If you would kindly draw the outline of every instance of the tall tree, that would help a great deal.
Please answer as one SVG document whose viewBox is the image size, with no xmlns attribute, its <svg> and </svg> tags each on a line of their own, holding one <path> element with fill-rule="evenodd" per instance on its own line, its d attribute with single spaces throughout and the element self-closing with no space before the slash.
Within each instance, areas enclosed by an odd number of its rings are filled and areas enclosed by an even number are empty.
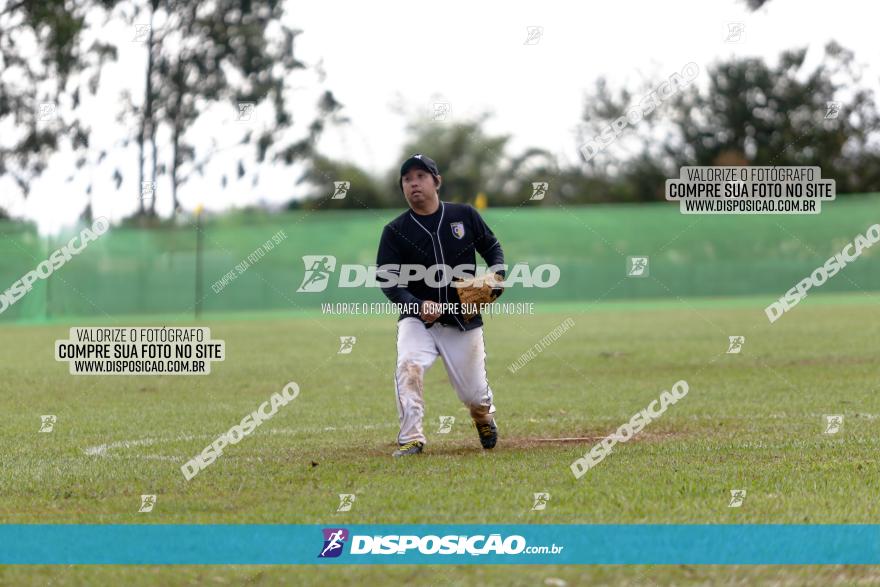
<svg viewBox="0 0 880 587">
<path fill-rule="evenodd" d="M 0 125 L 5 129 L 0 138 L 0 177 L 12 177 L 25 196 L 53 153 L 68 148 L 77 153 L 76 168 L 95 167 L 105 160 L 109 146 L 94 150 L 90 144 L 91 122 L 82 118 L 79 109 L 84 92 L 98 93 L 103 65 L 117 57 L 118 48 L 104 38 L 101 20 L 121 19 L 130 25 L 133 38 L 144 45 L 143 94 L 136 99 L 129 91 L 122 94 L 125 107 L 119 118 L 134 132 L 120 143 L 126 148 L 132 139 L 138 147 L 138 216 L 155 216 L 156 197 L 145 201 L 141 194 L 147 181 L 154 187 L 161 176 L 170 177 L 172 210 L 179 209 L 178 189 L 195 173 L 204 174 L 217 152 L 235 148 L 238 161 L 233 173 L 241 180 L 251 167 L 251 182 L 257 183 L 260 163 L 268 162 L 289 165 L 310 153 L 327 123 L 338 121 L 342 106 L 328 89 L 320 90 L 314 120 L 296 133 L 292 130 L 291 73 L 307 67 L 294 56 L 294 41 L 300 32 L 283 24 L 284 11 L 281 0 L 217 0 L 209 3 L 174 0 L 84 0 L 80 2 L 18 0 L 0 8 Z M 202 117 L 221 107 L 255 119 L 242 125 L 216 125 L 211 148 L 197 146 L 192 129 Z M 117 189 L 121 187 L 128 170 L 119 167 L 112 172 Z M 222 187 L 227 185 L 226 169 L 216 171 Z M 86 48 L 86 32 L 99 39 Z M 261 112 L 263 119 L 259 124 L 255 112 Z"/>
<path fill-rule="evenodd" d="M 404 160 L 415 152 L 424 152 L 437 162 L 443 178 L 442 195 L 445 200 L 456 202 L 474 202 L 478 194 L 485 194 L 490 205 L 519 205 L 530 199 L 532 182 L 542 181 L 549 175 L 554 175 L 557 165 L 554 157 L 544 149 L 528 148 L 517 154 L 510 154 L 508 147 L 510 135 L 494 135 L 486 129 L 491 114 L 485 113 L 472 118 L 454 121 L 438 121 L 416 118 L 410 123 L 408 133 L 412 138 L 401 154 L 400 161 Z M 399 168 L 392 171 L 393 188 L 397 189 Z"/>
<path fill-rule="evenodd" d="M 137 138 L 140 154 L 140 189 L 144 181 L 156 182 L 157 176 L 168 174 L 171 187 L 172 210 L 179 208 L 178 189 L 196 173 L 202 174 L 218 151 L 232 147 L 213 142 L 213 146 L 200 152 L 188 132 L 202 115 L 218 105 L 227 108 L 241 121 L 249 122 L 235 129 L 222 128 L 225 142 L 252 148 L 252 157 L 240 155 L 235 171 L 236 179 L 244 178 L 250 163 L 262 163 L 268 158 L 274 163 L 291 164 L 309 153 L 327 122 L 342 108 L 330 91 L 324 91 L 318 102 L 316 119 L 310 124 L 304 136 L 289 138 L 292 121 L 289 81 L 293 73 L 307 66 L 294 56 L 294 42 L 301 31 L 283 25 L 283 4 L 276 0 L 218 0 L 209 4 L 177 0 L 151 0 L 127 16 L 132 26 L 144 20 L 150 23 L 144 37 L 147 54 L 144 93 L 141 103 L 129 102 L 129 112 L 135 114 L 139 122 Z M 169 149 L 158 155 L 157 132 L 163 130 L 170 139 Z M 256 111 L 267 111 L 263 104 L 271 109 L 270 120 L 258 123 Z M 142 212 L 154 216 L 156 201 L 154 197 Z M 225 187 L 230 177 L 222 172 L 221 184 Z"/>
<path fill-rule="evenodd" d="M 302 207 L 312 209 L 357 209 L 390 207 L 393 203 L 394 193 L 384 188 L 383 184 L 365 170 L 350 162 L 336 161 L 318 153 L 314 153 L 309 156 L 307 168 L 297 183 L 313 186 L 304 200 L 294 200 L 287 204 L 289 208 Z M 339 190 L 335 189 L 338 181 L 341 185 Z"/>
<path fill-rule="evenodd" d="M 757 58 L 735 59 L 710 66 L 706 74 L 668 100 L 654 112 L 624 129 L 617 142 L 589 161 L 587 173 L 626 184 L 627 199 L 663 199 L 663 178 L 673 176 L 682 165 L 735 165 L 820 166 L 825 175 L 836 179 L 838 193 L 875 191 L 880 179 L 880 152 L 875 143 L 880 122 L 872 91 L 861 85 L 861 73 L 851 52 L 832 42 L 825 47 L 823 62 L 808 72 L 805 67 L 806 49 L 784 51 L 774 67 Z M 656 81 L 636 91 L 611 91 L 601 79 L 594 93 L 585 101 L 584 136 L 595 136 L 658 86 Z"/>
<path fill-rule="evenodd" d="M 497 190 L 501 179 L 498 173 L 509 137 L 504 135 L 492 136 L 487 133 L 484 127 L 490 115 L 484 114 L 472 120 L 458 121 L 437 121 L 418 118 L 410 122 L 407 133 L 411 138 L 401 153 L 400 162 L 416 152 L 423 152 L 436 161 L 443 177 L 441 192 L 445 200 L 456 202 L 470 202 L 481 192 Z M 391 178 L 394 189 L 398 191 L 399 169 L 392 169 Z"/>
<path fill-rule="evenodd" d="M 116 48 L 100 41 L 84 47 L 82 39 L 88 15 L 91 11 L 108 12 L 119 0 L 84 0 L 80 2 L 66 2 L 62 0 L 13 0 L 0 7 L 0 126 L 4 129 L 0 136 L 0 177 L 10 176 L 26 198 L 33 182 L 46 170 L 49 156 L 63 148 L 69 148 L 77 154 L 76 167 L 87 165 L 91 125 L 78 114 L 83 94 L 96 94 L 103 66 L 116 58 Z M 99 154 L 91 159 L 103 158 Z"/>
</svg>

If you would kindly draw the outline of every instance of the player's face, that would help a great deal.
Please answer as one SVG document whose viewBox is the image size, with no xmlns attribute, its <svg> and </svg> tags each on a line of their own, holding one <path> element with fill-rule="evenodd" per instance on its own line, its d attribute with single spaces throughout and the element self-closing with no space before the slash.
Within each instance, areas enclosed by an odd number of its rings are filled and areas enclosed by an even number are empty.
<svg viewBox="0 0 880 587">
<path fill-rule="evenodd" d="M 421 207 L 437 198 L 437 186 L 432 175 L 424 169 L 418 168 L 412 168 L 404 175 L 402 179 L 404 194 L 411 206 Z"/>
</svg>

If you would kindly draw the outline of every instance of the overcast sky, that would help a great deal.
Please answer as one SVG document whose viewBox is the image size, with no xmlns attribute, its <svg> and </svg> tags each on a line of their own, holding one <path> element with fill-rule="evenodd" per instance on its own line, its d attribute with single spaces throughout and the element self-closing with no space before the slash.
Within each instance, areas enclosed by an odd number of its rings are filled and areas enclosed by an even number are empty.
<svg viewBox="0 0 880 587">
<path fill-rule="evenodd" d="M 377 3 L 326 1 L 307 3 L 288 2 L 287 22 L 305 32 L 298 39 L 297 56 L 311 65 L 322 61 L 326 76 L 322 86 L 315 73 L 303 73 L 290 83 L 297 88 L 295 118 L 299 131 L 313 118 L 309 111 L 321 87 L 332 89 L 352 123 L 327 132 L 319 148 L 334 158 L 349 159 L 378 175 L 397 165 L 408 119 L 397 110 L 428 115 L 434 102 L 449 102 L 451 122 L 489 110 L 495 113 L 488 129 L 513 135 L 512 151 L 528 146 L 544 147 L 570 163 L 577 159 L 575 130 L 583 108 L 584 93 L 600 75 L 608 77 L 614 86 L 667 77 L 693 61 L 701 67 L 701 77 L 711 62 L 736 56 L 759 56 L 772 62 L 785 49 L 809 46 L 808 66 L 817 63 L 827 41 L 834 39 L 855 52 L 857 61 L 865 67 L 865 81 L 874 88 L 880 78 L 876 20 L 868 12 L 869 3 L 852 0 L 771 0 L 765 8 L 751 14 L 740 1 L 600 2 L 567 3 L 454 1 L 429 5 L 397 1 Z M 120 193 L 112 189 L 112 166 L 87 172 L 71 184 L 65 182 L 72 169 L 70 156 L 58 155 L 26 201 L 12 192 L 7 181 L 0 182 L 0 205 L 14 213 L 37 221 L 43 233 L 71 223 L 87 204 L 84 186 L 92 175 L 94 213 L 118 220 L 136 209 L 137 149 L 113 146 L 128 129 L 121 130 L 112 116 L 119 110 L 118 95 L 126 87 L 136 96 L 143 92 L 144 45 L 132 42 L 133 32 L 121 23 L 100 29 L 102 34 L 121 41 L 120 61 L 105 74 L 99 97 L 87 103 L 94 130 L 93 145 L 104 144 L 112 151 L 110 162 L 125 169 L 127 179 Z M 221 190 L 218 172 L 184 186 L 180 195 L 185 209 L 200 203 L 213 210 L 259 201 L 283 202 L 303 194 L 304 186 L 295 186 L 298 170 L 280 168 L 263 173 L 256 189 L 245 181 Z M 196 131 L 202 144 L 232 121 L 231 108 L 209 116 Z M 170 211 L 170 197 L 160 181 L 157 194 L 160 214 Z M 744 23 L 744 32 L 739 42 L 728 42 L 728 23 Z M 214 169 L 231 169 L 237 155 L 224 151 Z M 527 43 L 528 27 L 543 27 L 535 42 Z"/>
</svg>

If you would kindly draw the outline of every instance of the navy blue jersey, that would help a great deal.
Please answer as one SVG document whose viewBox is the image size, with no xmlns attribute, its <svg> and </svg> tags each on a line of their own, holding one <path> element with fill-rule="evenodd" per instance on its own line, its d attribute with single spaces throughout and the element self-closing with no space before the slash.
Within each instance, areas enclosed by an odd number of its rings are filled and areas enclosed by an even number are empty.
<svg viewBox="0 0 880 587">
<path fill-rule="evenodd" d="M 377 266 L 413 264 L 429 268 L 436 265 L 455 267 L 461 265 L 476 266 L 476 252 L 480 255 L 489 267 L 504 264 L 503 250 L 499 242 L 477 211 L 470 205 L 441 202 L 437 224 L 425 227 L 434 218 L 421 216 L 409 209 L 387 224 L 383 230 L 377 256 Z M 410 280 L 406 286 L 394 284 L 381 289 L 392 302 L 403 304 L 419 304 L 426 300 L 449 304 L 460 303 L 457 292 L 450 284 L 434 288 L 423 280 Z M 461 330 L 471 330 L 484 324 L 479 314 L 466 324 L 460 313 L 441 315 L 437 322 L 456 326 Z M 418 317 L 418 313 L 404 312 L 399 318 Z M 504 271 L 499 269 L 498 273 L 505 275 Z M 473 275 L 475 271 L 471 270 L 467 274 Z"/>
</svg>

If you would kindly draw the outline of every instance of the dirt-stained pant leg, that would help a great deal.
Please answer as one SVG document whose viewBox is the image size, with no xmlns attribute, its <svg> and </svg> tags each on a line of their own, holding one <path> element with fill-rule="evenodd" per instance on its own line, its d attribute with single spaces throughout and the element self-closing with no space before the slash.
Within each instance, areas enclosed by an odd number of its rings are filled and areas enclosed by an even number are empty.
<svg viewBox="0 0 880 587">
<path fill-rule="evenodd" d="M 486 356 L 482 327 L 463 332 L 453 327 L 437 326 L 431 329 L 431 333 L 437 343 L 437 347 L 444 362 L 449 379 L 456 391 L 460 400 L 469 408 L 472 418 L 479 423 L 491 422 L 495 410 L 492 391 L 488 382 L 485 362 Z"/>
<path fill-rule="evenodd" d="M 438 352 L 434 339 L 421 321 L 416 318 L 405 318 L 398 322 L 397 365 L 395 377 L 395 388 L 400 425 L 398 444 L 414 441 L 426 442 L 422 424 L 424 415 L 424 375 L 437 358 Z"/>
</svg>

